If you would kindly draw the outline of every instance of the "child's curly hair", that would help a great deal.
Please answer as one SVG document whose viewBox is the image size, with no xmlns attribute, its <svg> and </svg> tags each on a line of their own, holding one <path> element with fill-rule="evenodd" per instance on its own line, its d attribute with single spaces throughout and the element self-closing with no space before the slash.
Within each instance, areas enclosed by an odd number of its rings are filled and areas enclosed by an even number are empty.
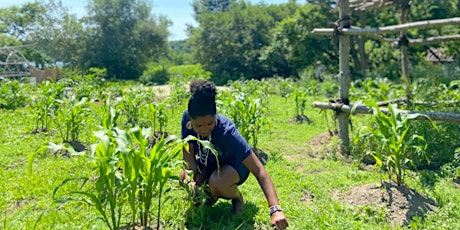
<svg viewBox="0 0 460 230">
<path fill-rule="evenodd" d="M 193 80 L 190 85 L 190 91 L 192 95 L 188 103 L 188 111 L 190 118 L 194 119 L 201 116 L 205 116 L 210 115 L 214 116 L 216 113 L 216 101 L 215 103 L 217 92 L 217 87 L 213 82 L 204 80 Z"/>
</svg>

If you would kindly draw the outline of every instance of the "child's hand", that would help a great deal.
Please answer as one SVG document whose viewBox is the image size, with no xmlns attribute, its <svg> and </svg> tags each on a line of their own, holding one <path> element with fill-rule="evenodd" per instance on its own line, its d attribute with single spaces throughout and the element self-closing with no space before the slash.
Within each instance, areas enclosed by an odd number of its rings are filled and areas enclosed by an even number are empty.
<svg viewBox="0 0 460 230">
<path fill-rule="evenodd" d="M 194 175 L 194 180 L 196 184 L 196 186 L 201 186 L 204 181 L 204 177 L 201 173 L 197 173 L 195 174 Z"/>
<path fill-rule="evenodd" d="M 271 224 L 274 228 L 275 229 L 283 230 L 287 228 L 289 225 L 287 221 L 286 217 L 282 211 L 276 211 L 278 212 L 274 212 L 271 217 Z"/>
</svg>

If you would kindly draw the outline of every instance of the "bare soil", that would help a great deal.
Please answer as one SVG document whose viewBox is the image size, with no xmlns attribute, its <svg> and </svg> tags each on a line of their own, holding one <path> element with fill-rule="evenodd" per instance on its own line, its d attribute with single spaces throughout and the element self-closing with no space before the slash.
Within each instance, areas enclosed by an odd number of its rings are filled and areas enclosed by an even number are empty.
<svg viewBox="0 0 460 230">
<path fill-rule="evenodd" d="M 161 99 L 167 97 L 171 92 L 171 85 L 154 85 L 156 86 L 151 86 L 150 89 L 154 92 L 156 92 L 157 97 Z M 220 90 L 228 90 L 228 87 L 226 87 L 218 86 L 217 89 Z M 189 86 L 187 84 L 186 87 L 188 91 Z"/>
<path fill-rule="evenodd" d="M 358 209 L 363 206 L 379 208 L 386 208 L 387 217 L 394 226 L 401 226 L 406 224 L 415 216 L 422 216 L 429 211 L 436 210 L 437 206 L 435 201 L 420 193 L 404 185 L 398 186 L 394 181 L 388 180 L 380 183 L 366 184 L 351 187 L 349 191 L 343 192 L 335 189 L 332 193 L 333 198 L 354 206 Z M 310 151 L 310 155 L 322 158 L 326 155 L 330 154 L 331 150 L 335 146 L 329 145 L 334 133 L 326 132 L 315 137 L 310 140 L 309 145 L 313 151 Z M 305 193 L 301 201 L 306 202 L 310 202 L 314 199 L 314 195 Z M 371 167 L 361 167 L 365 170 Z"/>
<path fill-rule="evenodd" d="M 289 120 L 289 123 L 301 123 L 308 122 L 306 123 L 310 124 L 314 122 L 310 118 L 305 115 L 296 115 L 295 117 Z"/>
<path fill-rule="evenodd" d="M 366 184 L 353 187 L 347 193 L 341 193 L 337 190 L 333 192 L 333 198 L 334 198 L 358 207 L 363 206 L 371 206 L 379 208 L 387 208 L 387 216 L 393 225 L 400 226 L 407 224 L 414 216 L 423 216 L 429 211 L 434 211 L 437 207 L 435 201 L 404 185 L 399 186 L 394 182 L 389 180 L 384 182 L 381 184 Z"/>
</svg>

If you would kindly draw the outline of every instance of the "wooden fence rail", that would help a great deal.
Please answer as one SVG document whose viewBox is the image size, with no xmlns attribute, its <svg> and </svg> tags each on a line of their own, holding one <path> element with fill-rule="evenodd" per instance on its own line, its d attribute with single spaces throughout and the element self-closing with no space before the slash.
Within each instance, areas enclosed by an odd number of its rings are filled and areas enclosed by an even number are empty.
<svg viewBox="0 0 460 230">
<path fill-rule="evenodd" d="M 441 121 L 453 123 L 460 123 L 460 114 L 455 113 L 437 112 L 410 111 L 406 110 L 400 110 L 398 111 L 404 114 L 421 114 L 425 115 L 434 121 Z M 314 107 L 319 108 L 323 110 L 325 109 L 329 109 L 346 113 L 350 114 L 354 105 L 347 105 L 339 103 L 334 103 L 314 102 L 313 105 Z M 364 105 L 357 105 L 354 112 L 360 114 L 373 114 L 372 108 Z M 388 114 L 388 109 L 384 108 L 379 108 L 383 113 Z M 427 120 L 427 118 L 423 116 L 420 116 L 416 119 L 423 120 Z"/>
</svg>

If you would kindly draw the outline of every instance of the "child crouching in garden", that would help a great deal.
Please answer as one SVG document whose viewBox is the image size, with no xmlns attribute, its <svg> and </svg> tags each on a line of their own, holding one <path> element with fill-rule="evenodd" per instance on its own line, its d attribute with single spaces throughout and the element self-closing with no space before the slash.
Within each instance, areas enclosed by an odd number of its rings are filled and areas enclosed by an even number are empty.
<svg viewBox="0 0 460 230">
<path fill-rule="evenodd" d="M 190 90 L 192 94 L 188 103 L 188 108 L 183 114 L 181 124 L 181 137 L 185 138 L 190 135 L 194 136 L 201 140 L 206 140 L 212 143 L 218 154 L 217 158 L 209 149 L 205 148 L 197 141 L 193 141 L 189 142 L 189 151 L 183 150 L 183 158 L 186 163 L 186 169 L 193 171 L 193 179 L 196 186 L 209 186 L 210 193 L 203 204 L 211 206 L 220 198 L 231 200 L 232 204 L 232 213 L 236 214 L 242 211 L 245 205 L 243 197 L 238 188 L 239 185 L 243 184 L 251 173 L 255 176 L 267 200 L 269 208 L 268 212 L 271 217 L 271 225 L 278 229 L 285 229 L 288 225 L 287 219 L 281 208 L 274 185 L 268 173 L 247 142 L 240 134 L 232 120 L 216 112 L 216 101 L 217 89 L 215 84 L 209 81 L 201 80 L 197 80 L 190 83 Z M 186 172 L 182 171 L 180 177 L 183 182 L 186 178 Z"/>
</svg>

